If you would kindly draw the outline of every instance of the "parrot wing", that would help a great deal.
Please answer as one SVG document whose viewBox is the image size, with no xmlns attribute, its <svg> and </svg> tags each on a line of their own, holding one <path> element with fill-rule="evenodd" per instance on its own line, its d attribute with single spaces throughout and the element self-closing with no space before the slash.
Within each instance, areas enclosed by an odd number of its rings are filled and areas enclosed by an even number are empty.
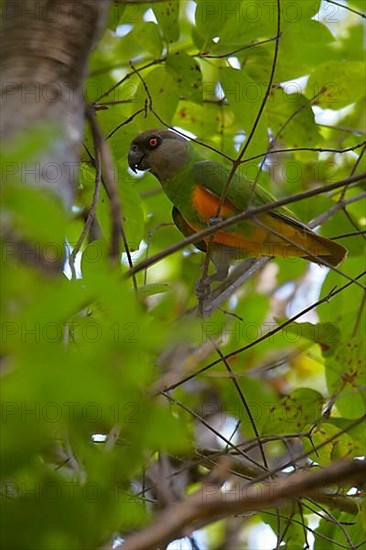
<svg viewBox="0 0 366 550">
<path fill-rule="evenodd" d="M 232 205 L 232 209 L 237 213 L 246 210 L 250 204 L 252 207 L 256 207 L 275 202 L 276 198 L 259 185 L 249 180 L 241 174 L 235 173 L 227 190 L 225 197 L 226 201 Z M 192 168 L 194 181 L 197 186 L 201 186 L 215 195 L 219 199 L 230 174 L 231 170 L 229 166 L 219 162 L 208 161 L 195 162 Z M 285 215 L 292 220 L 295 219 L 302 225 L 301 221 L 297 219 L 294 213 L 289 209 L 285 207 L 276 208 L 276 213 Z"/>
<path fill-rule="evenodd" d="M 172 210 L 172 217 L 174 222 L 176 226 L 185 237 L 188 237 L 196 233 L 196 232 L 187 222 L 181 214 L 179 210 L 174 206 Z M 207 252 L 207 247 L 205 241 L 198 241 L 193 245 L 203 252 Z"/>
<path fill-rule="evenodd" d="M 261 246 L 262 255 L 296 255 L 321 264 L 323 259 L 326 265 L 337 266 L 345 257 L 348 252 L 345 248 L 330 240 L 316 234 L 294 215 L 291 210 L 285 207 L 280 207 L 259 215 L 254 219 L 245 220 L 225 229 L 214 238 L 217 242 L 234 247 L 244 248 L 249 245 L 257 244 Z M 222 192 L 231 172 L 230 167 L 222 163 L 209 161 L 201 161 L 193 164 L 192 171 L 195 187 L 193 191 L 193 207 L 203 220 L 207 222 L 211 217 L 215 217 Z M 227 191 L 219 216 L 223 218 L 233 216 L 246 210 L 249 206 L 256 207 L 268 204 L 277 200 L 259 185 L 255 185 L 242 175 L 234 174 Z M 273 252 L 264 252 L 266 247 Z"/>
</svg>

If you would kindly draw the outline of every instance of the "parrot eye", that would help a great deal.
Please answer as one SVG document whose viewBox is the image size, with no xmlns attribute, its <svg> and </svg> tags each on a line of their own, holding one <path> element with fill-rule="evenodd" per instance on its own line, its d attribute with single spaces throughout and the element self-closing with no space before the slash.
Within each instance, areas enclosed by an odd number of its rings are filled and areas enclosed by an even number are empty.
<svg viewBox="0 0 366 550">
<path fill-rule="evenodd" d="M 149 143 L 150 147 L 155 148 L 158 144 L 158 138 L 154 137 L 153 137 L 149 139 Z"/>
</svg>

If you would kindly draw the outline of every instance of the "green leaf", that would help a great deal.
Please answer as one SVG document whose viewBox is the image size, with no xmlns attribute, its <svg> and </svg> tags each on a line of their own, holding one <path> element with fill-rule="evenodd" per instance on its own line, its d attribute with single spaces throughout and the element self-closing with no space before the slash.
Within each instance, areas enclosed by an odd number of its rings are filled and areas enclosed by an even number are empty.
<svg viewBox="0 0 366 550">
<path fill-rule="evenodd" d="M 262 434 L 279 434 L 294 433 L 303 431 L 305 427 L 316 423 L 321 416 L 321 411 L 324 399 L 320 393 L 310 388 L 300 388 L 295 390 L 278 402 L 270 406 L 268 412 L 268 421 L 263 425 Z"/>
<path fill-rule="evenodd" d="M 224 24 L 227 16 L 229 16 L 230 8 L 232 12 L 232 2 L 226 0 L 222 2 L 212 2 L 208 0 L 198 0 L 195 15 L 195 36 L 194 36 L 196 45 L 204 51 L 209 51 L 213 44 L 212 39 L 220 34 L 220 30 Z"/>
<path fill-rule="evenodd" d="M 169 44 L 174 42 L 178 40 L 180 32 L 179 23 L 179 0 L 171 0 L 155 4 L 152 7 L 154 13 L 158 21 L 164 40 Z"/>
<path fill-rule="evenodd" d="M 154 406 L 149 410 L 149 414 L 146 416 L 144 424 L 144 432 L 140 434 L 146 442 L 146 444 L 166 452 L 186 451 L 189 447 L 189 440 L 187 426 L 183 421 L 183 419 L 174 415 L 172 410 L 168 408 Z"/>
<path fill-rule="evenodd" d="M 334 356 L 327 358 L 325 364 L 327 385 L 329 394 L 335 401 L 336 408 L 343 417 L 348 418 L 357 418 L 366 413 L 366 396 L 360 389 L 364 382 L 366 375 L 365 363 L 366 351 L 364 343 L 354 336 L 341 344 L 338 348 Z"/>
<path fill-rule="evenodd" d="M 168 124 L 172 121 L 174 115 L 178 104 L 179 98 L 177 84 L 174 72 L 164 67 L 157 67 L 148 73 L 144 78 L 145 85 L 149 91 L 153 104 L 154 110 L 163 121 Z M 144 84 L 140 83 L 136 93 L 136 101 L 141 109 L 148 100 Z M 144 121 L 143 128 L 147 128 L 156 127 L 157 123 L 156 117 L 152 113 L 148 113 L 148 115 Z M 160 121 L 157 125 L 161 125 Z"/>
<path fill-rule="evenodd" d="M 330 299 L 329 301 L 318 306 L 317 310 L 321 322 L 330 322 L 337 325 L 339 330 L 342 334 L 342 339 L 345 343 L 348 338 L 352 338 L 352 333 L 356 326 L 356 321 L 359 316 L 360 308 L 363 298 L 363 289 L 354 285 L 349 285 Z M 342 270 L 351 277 L 359 277 L 364 268 L 364 258 L 352 257 L 347 259 L 342 265 Z M 328 296 L 331 291 L 340 285 L 340 281 L 339 276 L 334 271 L 330 271 L 325 280 L 322 287 L 320 298 Z M 359 326 L 360 334 L 365 326 L 365 316 L 362 312 L 360 317 L 361 325 Z M 365 277 L 357 279 L 363 284 L 365 284 Z"/>
<path fill-rule="evenodd" d="M 325 422 L 316 427 L 311 433 L 311 438 L 305 438 L 304 443 L 305 451 L 311 454 L 312 459 L 322 466 L 327 466 L 333 461 L 355 457 L 357 454 L 357 445 L 354 443 L 352 438 L 346 433 L 342 433 L 339 428 L 329 423 Z M 316 447 L 316 452 L 313 451 Z"/>
<path fill-rule="evenodd" d="M 126 111 L 126 105 L 123 105 L 124 109 L 114 108 L 107 111 L 102 111 L 100 114 L 107 137 L 112 132 L 114 133 L 108 139 L 114 158 L 119 164 L 119 169 L 116 175 L 116 179 L 119 185 L 124 184 L 121 182 L 126 181 L 132 184 L 137 181 L 132 174 L 125 174 L 127 167 L 127 157 L 130 145 L 132 141 L 139 132 L 139 127 L 135 121 L 130 120 L 129 111 Z M 140 106 L 136 106 L 137 101 L 136 92 L 138 89 L 138 83 L 127 80 L 128 85 L 124 91 L 122 97 L 118 92 L 118 100 L 125 101 L 130 104 L 129 109 L 133 108 L 137 110 Z"/>
<path fill-rule="evenodd" d="M 122 221 L 128 244 L 131 251 L 139 250 L 138 249 L 143 236 L 144 226 L 144 214 L 141 199 L 135 187 L 126 181 L 120 183 L 121 184 L 119 188 L 121 201 Z"/>
<path fill-rule="evenodd" d="M 139 287 L 139 295 L 142 296 L 152 296 L 158 294 L 165 293 L 170 290 L 171 290 L 171 288 L 168 284 L 156 283 L 151 283 L 153 284 L 149 284 L 142 286 Z"/>
<path fill-rule="evenodd" d="M 19 183 L 4 186 L 2 198 L 2 221 L 5 226 L 12 227 L 21 239 L 27 240 L 36 244 L 40 250 L 49 247 L 49 254 L 57 254 L 59 260 L 63 254 L 63 236 L 65 232 L 66 223 L 65 214 L 62 206 L 55 196 L 46 189 L 41 189 Z"/>
<path fill-rule="evenodd" d="M 344 210 L 340 210 L 322 225 L 321 232 L 322 235 L 330 237 L 335 237 L 343 235 L 353 235 L 356 231 L 355 226 L 361 221 L 364 214 L 362 200 L 350 205 L 354 207 L 350 211 L 347 207 L 347 215 Z M 356 237 L 350 236 L 345 238 L 336 239 L 337 243 L 345 247 L 348 251 L 348 259 L 352 256 L 358 256 L 360 260 L 365 257 L 366 251 L 366 244 L 363 239 L 363 243 Z M 359 194 L 359 190 L 355 188 L 347 190 L 346 199 Z M 335 205 L 335 200 L 339 198 L 334 196 L 333 203 Z"/>
<path fill-rule="evenodd" d="M 281 509 L 281 518 L 283 522 L 281 537 L 282 542 L 281 547 L 286 550 L 304 550 L 304 530 L 303 523 L 307 524 L 306 516 L 294 513 L 294 507 L 284 505 Z M 278 518 L 276 514 L 271 515 L 266 513 L 262 513 L 261 516 L 264 522 L 270 526 L 275 533 L 278 528 Z"/>
<path fill-rule="evenodd" d="M 338 549 L 342 546 L 357 548 L 363 545 L 366 538 L 366 531 L 363 525 L 362 516 L 362 510 L 357 516 L 336 510 L 332 510 L 332 522 L 327 518 L 321 519 L 318 527 L 314 533 L 315 537 L 314 550 L 334 550 Z M 339 525 L 342 525 L 342 529 L 340 529 Z"/>
<path fill-rule="evenodd" d="M 319 344 L 324 355 L 328 355 L 333 354 L 340 342 L 341 336 L 338 326 L 336 324 L 328 323 L 315 323 L 315 324 L 307 322 L 301 323 L 293 322 L 286 326 L 284 330 L 287 333 L 293 334 L 297 337 L 297 341 L 303 338 L 316 343 Z M 285 321 L 285 319 L 275 319 L 279 324 Z"/>
<path fill-rule="evenodd" d="M 227 100 L 239 123 L 244 130 L 247 136 L 251 133 L 262 104 L 265 87 L 259 85 L 249 77 L 245 69 L 239 70 L 228 67 L 221 69 L 219 74 L 221 83 Z M 246 153 L 248 157 L 265 151 L 268 143 L 268 136 L 266 127 L 263 117 L 261 117 Z"/>
<path fill-rule="evenodd" d="M 353 444 L 354 456 L 364 456 L 366 452 L 366 441 L 364 435 L 364 423 L 359 423 L 352 427 L 349 426 L 354 422 L 348 419 L 339 417 L 331 416 L 326 421 L 327 426 L 330 424 L 336 427 L 340 431 L 347 434 L 352 440 Z"/>
<path fill-rule="evenodd" d="M 287 283 L 290 279 L 295 281 L 300 279 L 304 274 L 304 273 L 307 268 L 307 262 L 300 258 L 276 258 L 276 264 L 279 268 L 276 279 L 277 279 L 279 285 Z"/>
<path fill-rule="evenodd" d="M 134 251 L 138 249 L 143 236 L 144 226 L 144 214 L 142 206 L 142 202 L 135 187 L 130 184 L 131 178 L 125 171 L 126 176 L 118 181 L 118 189 L 120 200 L 122 218 L 121 220 L 130 250 Z M 97 207 L 97 219 L 106 238 L 109 238 L 112 226 L 111 217 L 111 210 L 109 200 L 104 189 L 101 189 L 99 201 Z M 116 173 L 122 174 L 125 170 L 125 159 L 117 165 Z"/>
<path fill-rule="evenodd" d="M 108 245 L 107 240 L 97 239 L 92 242 L 87 244 L 82 251 L 81 264 L 81 271 L 84 279 L 89 276 L 95 274 L 95 272 L 100 270 L 104 271 L 106 262 L 108 261 L 109 248 Z"/>
<path fill-rule="evenodd" d="M 315 2 L 312 0 L 302 0 L 301 3 L 295 3 L 290 0 L 281 0 L 282 16 L 282 24 L 284 27 L 293 25 L 293 24 L 306 21 L 311 19 L 315 17 L 318 13 L 321 5 L 321 0 L 316 0 Z"/>
<path fill-rule="evenodd" d="M 175 75 L 178 90 L 180 95 L 186 99 L 198 103 L 202 103 L 202 76 L 199 64 L 190 56 L 184 52 L 177 52 L 174 54 L 168 55 L 166 63 L 168 68 L 172 69 Z"/>
<path fill-rule="evenodd" d="M 364 0 L 349 0 L 349 4 L 359 10 L 363 13 L 365 7 Z"/>
<path fill-rule="evenodd" d="M 127 60 L 141 55 L 141 50 L 146 51 L 154 57 L 158 57 L 161 55 L 163 47 L 162 41 L 158 26 L 154 22 L 148 21 L 148 22 L 145 21 L 136 23 L 130 33 L 120 39 L 118 47 L 122 57 Z"/>
<path fill-rule="evenodd" d="M 219 34 L 220 38 L 218 42 L 212 44 L 211 51 L 216 54 L 221 53 L 231 53 L 229 52 L 260 41 L 265 38 L 275 35 L 277 22 L 276 17 L 273 12 L 271 4 L 264 5 L 260 0 L 254 0 L 250 2 L 221 2 L 214 5 L 221 18 L 224 23 L 222 30 Z"/>
<path fill-rule="evenodd" d="M 310 98 L 317 97 L 316 104 L 325 109 L 329 109 L 338 110 L 364 97 L 365 93 L 364 84 L 364 77 L 366 69 L 365 63 L 357 61 L 338 61 L 336 62 L 329 62 L 322 65 L 311 74 L 306 87 L 306 95 Z"/>
<path fill-rule="evenodd" d="M 276 69 L 276 79 L 280 81 L 292 80 L 297 77 L 305 75 L 313 68 L 335 56 L 329 46 L 333 42 L 333 37 L 327 27 L 318 21 L 310 20 L 304 21 L 297 21 L 291 24 L 284 30 L 280 40 L 279 47 L 278 63 Z M 310 100 L 316 93 L 307 94 Z M 301 4 L 295 4 L 301 9 Z M 296 87 L 296 82 L 290 86 Z"/>
<path fill-rule="evenodd" d="M 110 29 L 114 31 L 121 20 L 122 19 L 125 12 L 126 5 L 119 2 L 113 1 L 108 11 L 108 15 L 107 26 Z"/>
<path fill-rule="evenodd" d="M 315 147 L 322 139 L 317 126 L 310 102 L 301 94 L 297 93 L 287 94 L 283 88 L 277 88 L 271 95 L 266 107 L 269 128 L 271 128 L 276 140 L 284 143 L 289 147 Z"/>
<path fill-rule="evenodd" d="M 180 101 L 173 122 L 173 124 L 186 129 L 193 133 L 200 139 L 207 139 L 207 137 L 215 134 L 219 127 L 222 116 L 216 105 L 200 105 L 187 101 Z"/>
</svg>

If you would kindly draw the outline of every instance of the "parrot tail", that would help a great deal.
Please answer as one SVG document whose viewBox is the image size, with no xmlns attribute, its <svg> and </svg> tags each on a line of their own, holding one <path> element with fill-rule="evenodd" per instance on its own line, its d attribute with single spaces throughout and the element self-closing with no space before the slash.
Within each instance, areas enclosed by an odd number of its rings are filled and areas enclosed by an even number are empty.
<svg viewBox="0 0 366 550">
<path fill-rule="evenodd" d="M 314 243 L 311 249 L 322 251 L 318 254 L 315 254 L 317 258 L 310 256 L 305 256 L 303 257 L 312 262 L 325 265 L 329 265 L 333 267 L 337 267 L 347 256 L 347 250 L 342 246 L 333 241 L 326 238 L 320 236 L 315 233 L 311 232 L 311 239 Z"/>
<path fill-rule="evenodd" d="M 300 221 L 282 214 L 270 213 L 271 214 L 258 217 L 264 223 L 264 227 L 274 230 L 274 234 L 271 235 L 271 239 L 278 242 L 282 238 L 288 242 L 283 248 L 285 253 L 287 247 L 287 254 L 297 256 L 301 257 L 315 263 L 327 266 L 337 267 L 343 261 L 347 255 L 347 249 L 333 241 L 317 234 Z"/>
</svg>

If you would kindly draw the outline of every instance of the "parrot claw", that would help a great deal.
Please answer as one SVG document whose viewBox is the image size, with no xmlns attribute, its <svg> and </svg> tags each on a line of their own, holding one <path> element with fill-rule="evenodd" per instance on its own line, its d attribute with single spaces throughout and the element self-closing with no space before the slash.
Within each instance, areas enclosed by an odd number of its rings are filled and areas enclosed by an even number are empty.
<svg viewBox="0 0 366 550">
<path fill-rule="evenodd" d="M 208 227 L 212 227 L 222 222 L 223 220 L 223 218 L 221 217 L 212 217 L 208 219 L 207 223 Z"/>
<path fill-rule="evenodd" d="M 210 277 L 207 277 L 207 278 L 199 280 L 196 285 L 196 295 L 197 299 L 202 300 L 204 300 L 210 297 L 211 293 L 211 282 Z"/>
</svg>

